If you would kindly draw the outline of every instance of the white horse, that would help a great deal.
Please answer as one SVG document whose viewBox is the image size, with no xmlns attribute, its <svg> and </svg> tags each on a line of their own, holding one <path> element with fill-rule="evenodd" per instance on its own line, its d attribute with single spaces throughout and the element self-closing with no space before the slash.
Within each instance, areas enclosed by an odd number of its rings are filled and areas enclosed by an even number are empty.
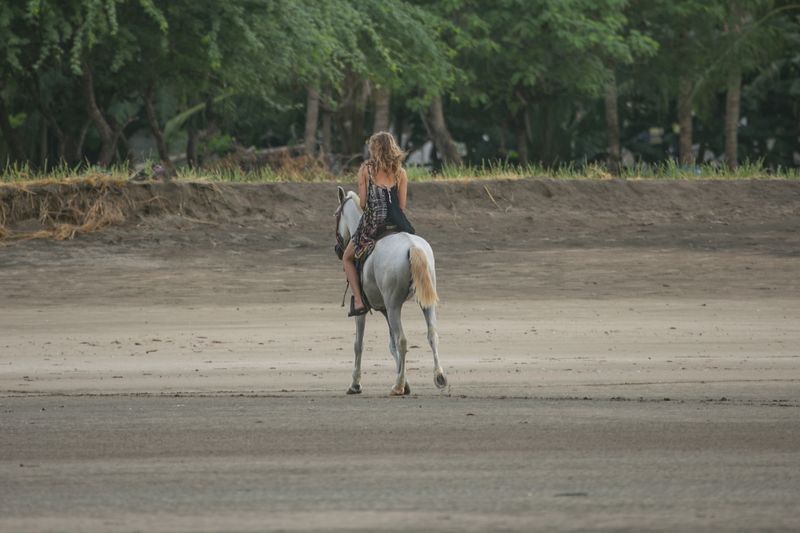
<svg viewBox="0 0 800 533">
<path fill-rule="evenodd" d="M 397 364 L 397 378 L 390 395 L 402 395 L 411 393 L 405 374 L 405 362 L 407 350 L 407 342 L 401 323 L 401 311 L 403 304 L 413 296 L 421 307 L 427 324 L 427 337 L 433 353 L 435 385 L 441 389 L 447 386 L 447 380 L 439 363 L 435 308 L 437 299 L 433 251 L 428 242 L 418 236 L 406 233 L 394 233 L 380 239 L 362 268 L 362 290 L 372 308 L 381 312 L 386 318 L 389 328 L 389 349 Z M 358 195 L 352 191 L 345 194 L 343 187 L 338 187 L 339 207 L 337 211 L 337 239 L 344 249 L 357 228 L 362 215 Z M 355 359 L 352 381 L 347 394 L 358 394 L 362 393 L 361 378 L 361 361 L 366 315 L 356 316 L 356 331 L 354 347 Z"/>
</svg>

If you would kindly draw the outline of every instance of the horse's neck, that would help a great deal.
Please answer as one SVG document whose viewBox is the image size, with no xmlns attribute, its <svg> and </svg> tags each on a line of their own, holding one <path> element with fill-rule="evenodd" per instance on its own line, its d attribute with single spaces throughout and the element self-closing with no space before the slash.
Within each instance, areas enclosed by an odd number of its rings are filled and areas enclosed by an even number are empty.
<svg viewBox="0 0 800 533">
<path fill-rule="evenodd" d="M 345 210 L 344 215 L 346 225 L 351 236 L 355 235 L 356 230 L 359 224 L 360 220 L 362 216 L 362 212 L 351 202 L 350 203 Z"/>
</svg>

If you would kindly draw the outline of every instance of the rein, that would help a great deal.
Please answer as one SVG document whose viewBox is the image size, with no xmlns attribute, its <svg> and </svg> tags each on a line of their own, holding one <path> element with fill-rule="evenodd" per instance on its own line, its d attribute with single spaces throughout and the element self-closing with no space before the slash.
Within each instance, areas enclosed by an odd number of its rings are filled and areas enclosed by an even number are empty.
<svg viewBox="0 0 800 533">
<path fill-rule="evenodd" d="M 347 197 L 339 206 L 334 214 L 335 218 L 335 234 L 336 242 L 334 246 L 334 250 L 340 262 L 343 258 L 344 251 L 347 244 L 339 232 L 340 222 L 344 205 L 351 198 Z M 349 287 L 349 280 L 348 280 L 345 287 L 342 300 L 341 307 L 345 307 L 345 302 L 347 291 Z"/>
<path fill-rule="evenodd" d="M 334 215 L 335 217 L 335 233 L 336 243 L 334 246 L 334 250 L 340 262 L 343 258 L 344 251 L 347 244 L 339 233 L 339 227 L 343 209 L 345 203 L 351 198 L 347 197 L 337 209 Z"/>
</svg>

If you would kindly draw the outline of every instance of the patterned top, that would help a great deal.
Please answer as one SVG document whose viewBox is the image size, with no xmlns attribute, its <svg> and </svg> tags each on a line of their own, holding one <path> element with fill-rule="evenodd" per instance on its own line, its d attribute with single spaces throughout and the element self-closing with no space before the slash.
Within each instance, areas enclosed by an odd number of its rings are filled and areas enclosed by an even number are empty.
<svg viewBox="0 0 800 533">
<path fill-rule="evenodd" d="M 363 215 L 353 238 L 356 259 L 365 260 L 374 247 L 378 236 L 385 231 L 389 217 L 389 204 L 393 201 L 397 201 L 397 184 L 390 188 L 376 185 L 373 181 L 373 165 L 368 162 L 366 166 L 368 171 L 367 202 Z"/>
</svg>

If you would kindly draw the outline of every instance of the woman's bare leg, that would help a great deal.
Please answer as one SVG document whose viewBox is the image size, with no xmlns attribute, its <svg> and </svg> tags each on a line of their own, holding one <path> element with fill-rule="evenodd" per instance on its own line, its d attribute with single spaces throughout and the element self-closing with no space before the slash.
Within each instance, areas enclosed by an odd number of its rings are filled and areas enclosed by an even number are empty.
<svg viewBox="0 0 800 533">
<path fill-rule="evenodd" d="M 345 249 L 343 256 L 343 264 L 347 279 L 349 282 L 354 298 L 354 306 L 355 310 L 363 309 L 365 307 L 363 301 L 358 275 L 354 261 L 355 255 L 354 245 L 352 241 L 350 241 Z"/>
</svg>

